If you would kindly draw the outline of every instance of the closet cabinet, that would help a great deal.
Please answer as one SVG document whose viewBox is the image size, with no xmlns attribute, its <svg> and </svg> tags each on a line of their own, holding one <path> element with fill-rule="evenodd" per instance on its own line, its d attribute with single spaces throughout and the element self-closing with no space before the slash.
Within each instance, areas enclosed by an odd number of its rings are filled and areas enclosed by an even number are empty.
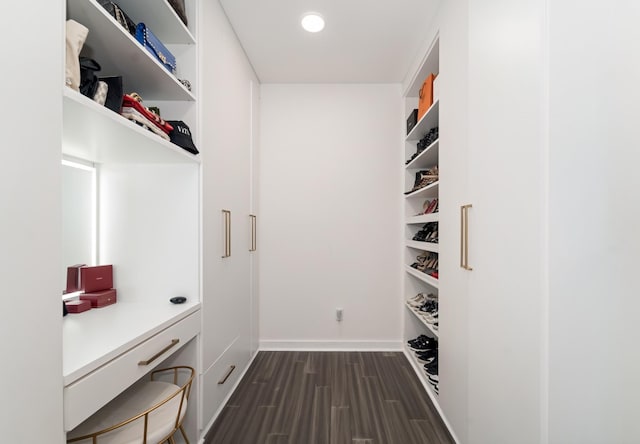
<svg viewBox="0 0 640 444">
<path fill-rule="evenodd" d="M 0 277 L 3 288 L 3 313 L 0 331 L 4 340 L 0 348 L 4 362 L 0 369 L 0 389 L 5 403 L 0 420 L 3 431 L 3 441 L 16 444 L 47 443 L 63 443 L 62 418 L 62 391 L 60 370 L 62 363 L 60 280 L 61 187 L 60 154 L 61 127 L 60 120 L 63 62 L 61 42 L 63 38 L 62 25 L 63 15 L 61 4 L 54 2 L 13 2 L 4 5 L 5 13 L 17 19 L 8 21 L 0 30 L 6 70 L 0 88 L 5 105 L 11 103 L 11 112 L 6 107 L 3 113 L 3 123 L 6 129 L 2 149 L 3 160 L 0 164 L 0 209 L 2 216 L 0 223 L 0 242 L 2 246 Z M 26 19 L 37 32 L 39 38 L 27 38 L 19 42 L 17 36 L 24 35 Z M 34 113 L 38 109 L 38 124 L 24 117 Z"/>
<path fill-rule="evenodd" d="M 62 322 L 62 372 L 64 387 L 64 431 L 69 431 L 157 367 L 176 363 L 197 368 L 199 360 L 200 306 L 200 191 L 201 171 L 200 158 L 67 87 L 62 85 L 62 157 L 94 166 L 97 171 L 95 205 L 97 209 L 96 236 L 97 264 L 113 264 L 118 303 L 110 306 L 66 317 Z M 176 75 L 188 79 L 192 87 L 191 92 L 143 47 L 95 0 L 66 0 L 66 18 L 75 20 L 89 29 L 89 34 L 80 54 L 94 59 L 102 66 L 98 76 L 122 76 L 124 94 L 138 92 L 147 107 L 157 106 L 166 120 L 182 120 L 189 125 L 198 146 L 197 70 L 197 0 L 186 1 L 190 27 L 185 26 L 167 2 L 122 0 L 118 2 L 135 23 L 145 22 L 176 56 L 178 68 Z M 198 386 L 195 382 L 184 425 L 191 440 L 198 439 Z M 168 301 L 175 296 L 184 296 L 188 300 L 179 306 Z"/>
<path fill-rule="evenodd" d="M 543 165 L 540 94 L 542 81 L 538 67 L 543 65 L 536 26 L 509 26 L 509 38 L 498 37 L 495 30 L 529 17 L 538 17 L 536 7 L 520 2 L 504 11 L 502 2 L 452 0 L 443 3 L 439 19 L 441 110 L 441 216 L 440 283 L 441 319 L 439 359 L 441 391 L 438 401 L 446 421 L 460 443 L 538 443 L 542 435 L 541 419 L 543 363 L 541 357 L 543 326 L 541 319 L 542 271 L 544 256 L 542 232 L 544 187 L 540 169 Z M 533 42 L 526 45 L 512 45 L 513 41 Z"/>
<path fill-rule="evenodd" d="M 256 138 L 252 135 L 253 122 L 257 122 L 255 102 L 257 80 L 218 2 L 202 2 L 202 21 L 207 23 L 201 35 L 203 50 L 201 54 L 202 102 L 201 114 L 203 165 L 203 272 L 202 389 L 203 396 L 202 425 L 206 431 L 226 398 L 245 370 L 256 348 L 255 299 L 257 288 L 252 277 L 252 269 L 256 268 L 253 236 L 254 232 L 251 215 L 257 215 L 252 203 L 252 191 L 256 186 L 255 170 L 252 165 Z"/>
</svg>

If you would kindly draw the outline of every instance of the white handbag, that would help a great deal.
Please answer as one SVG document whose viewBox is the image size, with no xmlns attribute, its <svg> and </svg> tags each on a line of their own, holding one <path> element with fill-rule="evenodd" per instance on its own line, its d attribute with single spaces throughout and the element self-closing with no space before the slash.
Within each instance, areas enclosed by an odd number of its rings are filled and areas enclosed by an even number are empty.
<svg viewBox="0 0 640 444">
<path fill-rule="evenodd" d="M 66 25 L 66 56 L 65 79 L 66 85 L 76 91 L 79 91 L 80 79 L 80 74 L 79 55 L 88 34 L 88 28 L 73 20 L 67 20 Z"/>
</svg>

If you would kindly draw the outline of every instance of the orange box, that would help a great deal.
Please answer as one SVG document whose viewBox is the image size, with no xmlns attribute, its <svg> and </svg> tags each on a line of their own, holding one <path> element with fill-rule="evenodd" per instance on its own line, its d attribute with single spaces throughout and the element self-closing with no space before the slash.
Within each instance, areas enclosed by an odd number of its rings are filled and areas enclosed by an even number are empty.
<svg viewBox="0 0 640 444">
<path fill-rule="evenodd" d="M 418 115 L 418 121 L 423 117 L 426 112 L 431 106 L 433 103 L 433 83 L 436 76 L 432 72 L 425 80 L 420 90 L 419 98 Z"/>
</svg>

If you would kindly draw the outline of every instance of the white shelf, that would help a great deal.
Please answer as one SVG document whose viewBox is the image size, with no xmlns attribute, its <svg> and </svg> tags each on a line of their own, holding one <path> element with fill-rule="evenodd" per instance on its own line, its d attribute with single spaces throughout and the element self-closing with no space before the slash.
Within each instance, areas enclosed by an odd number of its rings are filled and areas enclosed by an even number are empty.
<svg viewBox="0 0 640 444">
<path fill-rule="evenodd" d="M 186 27 L 174 10 L 166 0 L 118 0 L 117 4 L 124 10 L 135 23 L 144 22 L 160 40 L 165 44 L 195 44 L 196 42 L 194 37 L 190 30 Z"/>
<path fill-rule="evenodd" d="M 438 280 L 430 276 L 415 269 L 408 265 L 405 265 L 405 269 L 407 273 L 428 284 L 434 288 L 438 289 Z"/>
<path fill-rule="evenodd" d="M 410 312 L 428 329 L 431 335 L 438 339 L 438 330 L 433 329 L 433 325 L 428 323 L 420 314 L 417 309 L 416 309 L 411 306 L 407 303 L 405 303 L 405 305 Z"/>
<path fill-rule="evenodd" d="M 438 394 L 434 390 L 432 386 L 429 382 L 425 371 L 424 370 L 424 364 L 420 363 L 412 350 L 405 343 L 404 348 L 404 353 L 408 360 L 411 364 L 420 380 L 425 388 L 428 394 L 437 410 L 441 413 L 442 417 L 444 417 L 441 412 L 441 409 L 438 402 Z"/>
<path fill-rule="evenodd" d="M 408 217 L 404 220 L 406 224 L 423 224 L 431 222 L 437 222 L 439 219 L 439 212 L 422 215 Z"/>
<path fill-rule="evenodd" d="M 124 92 L 138 92 L 145 100 L 196 101 L 195 96 L 189 91 L 122 27 L 115 20 L 111 15 L 94 0 L 67 0 L 67 6 L 68 18 L 74 19 L 89 29 L 89 34 L 83 47 L 82 54 L 94 59 L 102 66 L 98 76 L 123 76 Z"/>
<path fill-rule="evenodd" d="M 424 150 L 415 158 L 411 162 L 405 166 L 405 169 L 421 169 L 430 168 L 439 163 L 439 138 L 428 147 Z"/>
<path fill-rule="evenodd" d="M 406 198 L 420 197 L 422 198 L 431 197 L 435 198 L 438 197 L 439 181 L 437 181 L 427 186 L 413 192 L 404 196 Z"/>
<path fill-rule="evenodd" d="M 406 240 L 406 246 L 410 248 L 431 252 L 438 253 L 439 251 L 439 247 L 438 243 L 424 242 L 420 241 Z"/>
<path fill-rule="evenodd" d="M 425 136 L 429 131 L 431 129 L 439 125 L 439 100 L 436 100 L 417 123 L 416 125 L 406 137 L 406 142 L 417 142 Z"/>
<path fill-rule="evenodd" d="M 189 163 L 200 164 L 200 158 L 130 121 L 120 115 L 67 87 L 63 87 L 63 98 L 64 122 L 62 152 L 67 155 L 98 163 Z"/>
</svg>

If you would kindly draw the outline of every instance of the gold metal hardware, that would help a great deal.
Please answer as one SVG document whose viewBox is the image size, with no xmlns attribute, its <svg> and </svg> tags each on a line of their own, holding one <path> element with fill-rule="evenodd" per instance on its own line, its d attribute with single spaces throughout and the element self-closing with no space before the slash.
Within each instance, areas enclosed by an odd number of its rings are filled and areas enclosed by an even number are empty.
<svg viewBox="0 0 640 444">
<path fill-rule="evenodd" d="M 160 351 L 147 360 L 141 361 L 137 364 L 140 366 L 145 366 L 150 364 L 151 363 L 167 351 L 179 343 L 179 339 L 172 339 L 171 343 Z"/>
<path fill-rule="evenodd" d="M 249 216 L 251 220 L 251 246 L 249 251 L 254 253 L 257 249 L 257 217 L 254 215 L 249 215 Z"/>
<path fill-rule="evenodd" d="M 460 266 L 464 269 L 470 271 L 474 270 L 469 265 L 468 259 L 469 229 L 468 224 L 469 226 L 468 212 L 469 208 L 473 208 L 471 204 L 461 206 L 461 235 Z"/>
<path fill-rule="evenodd" d="M 464 260 L 464 210 L 464 206 L 461 206 L 460 209 L 460 267 L 463 268 L 465 267 Z"/>
<path fill-rule="evenodd" d="M 224 217 L 225 232 L 224 251 L 222 258 L 227 258 L 231 256 L 231 211 L 227 210 L 222 210 Z"/>
<path fill-rule="evenodd" d="M 230 376 L 235 369 L 236 367 L 235 365 L 231 365 L 228 371 L 225 375 L 221 380 L 219 380 L 217 384 L 220 385 L 224 384 Z"/>
</svg>

